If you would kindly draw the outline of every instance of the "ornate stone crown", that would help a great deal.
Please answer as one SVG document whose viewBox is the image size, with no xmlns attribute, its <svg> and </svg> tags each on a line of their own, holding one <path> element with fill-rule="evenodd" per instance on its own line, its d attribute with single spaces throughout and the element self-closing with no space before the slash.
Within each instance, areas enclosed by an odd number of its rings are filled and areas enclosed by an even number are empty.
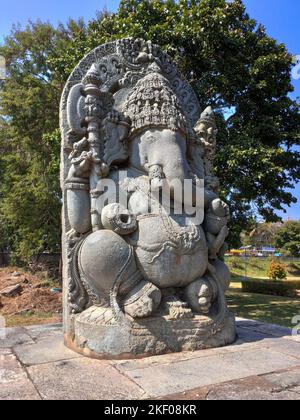
<svg viewBox="0 0 300 420">
<path fill-rule="evenodd" d="M 174 131 L 181 130 L 184 134 L 188 134 L 187 121 L 182 111 L 178 100 L 171 87 L 169 82 L 160 72 L 158 64 L 150 67 L 151 72 L 141 79 L 137 83 L 133 90 L 129 95 L 123 108 L 124 114 L 131 118 L 132 126 L 130 137 L 147 128 L 153 128 L 157 127 L 168 128 Z"/>
</svg>

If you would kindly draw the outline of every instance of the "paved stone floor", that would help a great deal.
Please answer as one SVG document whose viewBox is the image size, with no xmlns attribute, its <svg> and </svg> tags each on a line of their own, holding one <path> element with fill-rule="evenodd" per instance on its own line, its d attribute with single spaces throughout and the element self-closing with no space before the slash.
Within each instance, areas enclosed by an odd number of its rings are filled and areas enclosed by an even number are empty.
<svg viewBox="0 0 300 420">
<path fill-rule="evenodd" d="M 37 399 L 98 399 L 111 400 L 126 399 L 131 400 L 145 399 L 190 400 L 245 399 L 300 400 L 300 336 L 292 336 L 290 329 L 248 320 L 238 319 L 238 340 L 234 345 L 224 348 L 151 357 L 139 360 L 117 361 L 101 361 L 85 358 L 65 348 L 62 341 L 61 325 L 48 325 L 6 329 L 6 339 L 0 329 L 0 400 Z"/>
</svg>

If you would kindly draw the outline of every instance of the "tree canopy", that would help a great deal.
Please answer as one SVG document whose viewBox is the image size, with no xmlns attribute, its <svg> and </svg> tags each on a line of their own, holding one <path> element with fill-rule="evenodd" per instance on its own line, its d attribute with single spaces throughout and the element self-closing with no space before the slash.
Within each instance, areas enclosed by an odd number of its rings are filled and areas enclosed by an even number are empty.
<svg viewBox="0 0 300 420">
<path fill-rule="evenodd" d="M 6 58 L 8 73 L 0 92 L 0 198 L 0 247 L 9 247 L 24 259 L 44 250 L 54 250 L 59 247 L 60 227 L 59 146 L 60 141 L 58 115 L 60 98 L 64 84 L 73 68 L 84 55 L 100 44 L 108 41 L 130 36 L 151 40 L 167 51 L 196 92 L 202 107 L 213 106 L 218 112 L 219 128 L 218 157 L 216 161 L 216 171 L 221 180 L 223 197 L 229 201 L 232 210 L 231 243 L 237 245 L 240 232 L 246 227 L 249 217 L 253 222 L 253 214 L 262 216 L 266 221 L 277 221 L 276 211 L 297 201 L 288 190 L 300 179 L 300 153 L 293 147 L 300 144 L 300 120 L 299 103 L 288 96 L 293 89 L 291 83 L 292 56 L 283 45 L 268 36 L 264 27 L 249 17 L 241 0 L 228 1 L 224 0 L 122 0 L 117 13 L 100 12 L 89 22 L 71 20 L 54 28 L 50 23 L 29 22 L 26 28 L 15 27 L 0 48 L 0 54 Z"/>
<path fill-rule="evenodd" d="M 278 231 L 282 228 L 283 224 L 279 222 L 277 223 L 260 223 L 252 230 L 250 232 L 243 235 L 243 245 L 249 245 L 253 246 L 257 248 L 261 247 L 265 247 L 276 246 L 276 235 Z"/>
<path fill-rule="evenodd" d="M 287 252 L 290 256 L 295 257 L 299 257 L 300 253 L 300 220 L 298 221 L 287 221 L 277 233 L 276 236 L 276 246 Z"/>
</svg>

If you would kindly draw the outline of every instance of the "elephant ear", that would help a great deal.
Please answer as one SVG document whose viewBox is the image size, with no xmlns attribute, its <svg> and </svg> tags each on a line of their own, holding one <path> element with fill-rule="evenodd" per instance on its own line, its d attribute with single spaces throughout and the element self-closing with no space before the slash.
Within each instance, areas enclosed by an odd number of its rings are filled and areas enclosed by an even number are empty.
<svg viewBox="0 0 300 420">
<path fill-rule="evenodd" d="M 81 83 L 73 86 L 70 91 L 67 102 L 67 119 L 70 130 L 70 132 L 82 138 L 86 133 L 86 128 L 82 126 L 85 120 L 84 103 L 85 97 L 84 99 L 83 92 L 84 87 Z"/>
<path fill-rule="evenodd" d="M 114 111 L 114 113 L 110 114 L 104 121 L 102 125 L 105 140 L 104 145 L 104 160 L 109 167 L 113 164 L 119 164 L 126 161 L 129 157 L 128 152 L 128 136 L 131 126 L 128 119 L 118 112 Z"/>
</svg>

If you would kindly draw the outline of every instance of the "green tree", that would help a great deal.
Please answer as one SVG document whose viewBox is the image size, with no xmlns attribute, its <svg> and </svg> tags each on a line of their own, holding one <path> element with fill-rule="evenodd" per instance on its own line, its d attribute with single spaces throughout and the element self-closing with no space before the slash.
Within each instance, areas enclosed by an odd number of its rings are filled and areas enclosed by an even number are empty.
<svg viewBox="0 0 300 420">
<path fill-rule="evenodd" d="M 282 223 L 278 222 L 279 223 L 269 223 L 263 222 L 265 223 L 260 223 L 256 224 L 255 228 L 253 229 L 246 235 L 244 240 L 245 244 L 250 245 L 257 247 L 276 246 L 276 234 L 281 227 L 282 227 Z"/>
<path fill-rule="evenodd" d="M 25 261 L 38 252 L 60 250 L 60 212 L 61 204 L 59 178 L 60 135 L 58 127 L 58 118 L 60 98 L 63 85 L 61 78 L 53 72 L 48 62 L 49 55 L 58 50 L 64 33 L 48 24 L 38 22 L 29 24 L 25 30 L 15 28 L 0 50 L 0 54 L 6 57 L 8 74 L 0 93 L 0 152 L 0 173 L 1 177 L 0 192 L 0 246 L 12 250 Z"/>
<path fill-rule="evenodd" d="M 284 250 L 291 256 L 295 257 L 299 257 L 300 253 L 300 221 L 287 221 L 277 233 L 276 238 L 276 246 Z"/>
<path fill-rule="evenodd" d="M 235 0 L 229 3 L 224 0 L 129 0 L 121 2 L 116 14 L 100 13 L 88 23 L 71 21 L 56 28 L 40 22 L 29 24 L 25 30 L 15 28 L 0 50 L 7 60 L 9 73 L 1 93 L 1 113 L 5 118 L 0 139 L 0 148 L 10 149 L 1 156 L 0 167 L 4 173 L 1 189 L 0 223 L 13 231 L 13 248 L 21 254 L 32 253 L 57 243 L 59 235 L 60 192 L 58 182 L 58 116 L 59 100 L 63 86 L 72 69 L 85 54 L 101 43 L 129 36 L 152 40 L 169 53 L 197 94 L 202 107 L 210 105 L 217 109 L 220 128 L 216 169 L 222 183 L 222 196 L 230 201 L 232 212 L 232 225 L 231 244 L 237 247 L 241 230 L 247 229 L 248 219 L 258 212 L 267 221 L 277 221 L 276 211 L 296 201 L 286 189 L 300 179 L 300 155 L 292 146 L 299 144 L 300 122 L 299 103 L 288 98 L 292 89 L 290 72 L 293 64 L 293 58 L 284 45 L 269 37 L 263 27 L 249 17 L 241 0 Z"/>
<path fill-rule="evenodd" d="M 192 85 L 197 94 L 202 108 L 210 104 L 219 111 L 219 129 L 218 158 L 216 162 L 216 171 L 222 182 L 222 196 L 230 201 L 232 212 L 231 235 L 230 241 L 233 246 L 239 245 L 241 231 L 248 226 L 248 220 L 258 213 L 268 222 L 274 222 L 279 220 L 275 210 L 284 210 L 284 206 L 295 203 L 296 199 L 286 190 L 293 187 L 300 177 L 300 155 L 292 146 L 299 144 L 300 136 L 299 132 L 300 122 L 299 103 L 290 99 L 289 94 L 293 89 L 290 75 L 293 63 L 293 58 L 284 45 L 278 43 L 267 35 L 265 28 L 249 17 L 242 1 L 208 0 L 175 1 L 171 0 L 131 0 L 121 1 L 118 13 L 111 15 L 103 15 L 87 24 L 87 40 L 82 41 L 82 35 L 78 38 L 77 51 L 82 50 L 86 44 L 91 48 L 107 41 L 129 36 L 149 39 L 162 46 L 176 62 L 184 76 Z M 63 60 L 71 69 L 75 64 L 72 54 L 65 50 Z"/>
</svg>

